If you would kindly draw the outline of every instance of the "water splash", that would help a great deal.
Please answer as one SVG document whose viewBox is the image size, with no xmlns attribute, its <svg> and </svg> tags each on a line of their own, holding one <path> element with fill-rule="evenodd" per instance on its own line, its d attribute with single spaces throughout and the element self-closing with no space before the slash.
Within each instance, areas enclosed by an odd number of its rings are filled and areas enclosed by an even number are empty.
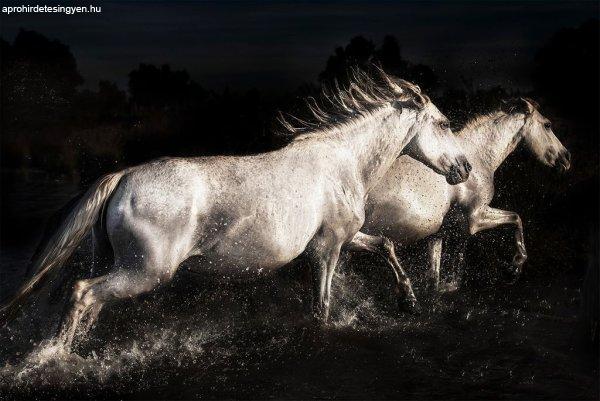
<svg viewBox="0 0 600 401">
<path fill-rule="evenodd" d="M 114 385 L 114 379 L 130 384 L 143 371 L 167 365 L 177 367 L 193 364 L 209 364 L 214 362 L 214 358 L 225 358 L 239 352 L 232 344 L 260 327 L 270 333 L 271 338 L 262 345 L 265 352 L 284 350 L 290 341 L 290 332 L 272 328 L 298 325 L 298 303 L 282 304 L 281 299 L 297 300 L 298 294 L 290 283 L 281 283 L 278 296 L 272 297 L 272 282 L 262 287 L 255 287 L 250 295 L 235 291 L 239 298 L 256 297 L 262 302 L 261 309 L 243 317 L 237 306 L 221 304 L 224 298 L 231 300 L 232 293 L 225 289 L 203 292 L 193 301 L 199 305 L 207 304 L 220 304 L 220 308 L 209 312 L 211 321 L 193 315 L 185 317 L 175 315 L 168 317 L 158 326 L 146 322 L 126 328 L 140 335 L 127 335 L 125 340 L 111 338 L 105 333 L 90 332 L 92 337 L 104 334 L 104 338 L 96 338 L 91 347 L 77 351 L 80 355 L 66 352 L 53 339 L 41 341 L 21 359 L 12 363 L 7 362 L 0 370 L 0 388 L 34 388 L 41 385 L 64 388 L 83 383 L 99 386 Z M 330 327 L 369 331 L 378 326 L 389 327 L 397 322 L 379 309 L 362 276 L 346 270 L 337 274 L 334 283 L 335 302 L 333 306 Z M 161 301 L 152 301 L 137 305 L 129 313 L 137 316 L 162 308 Z M 206 345 L 218 343 L 216 353 L 214 346 L 209 361 L 205 351 Z"/>
<path fill-rule="evenodd" d="M 542 365 L 527 387 L 543 388 L 568 358 L 559 352 L 550 352 L 554 343 L 538 344 L 546 331 L 558 325 L 565 330 L 566 322 L 533 320 L 541 313 L 550 314 L 555 308 L 542 293 L 531 298 L 532 288 L 523 285 L 522 294 L 490 290 L 479 295 L 463 291 L 459 294 L 449 294 L 431 304 L 423 316 L 415 317 L 399 314 L 387 278 L 373 273 L 341 268 L 335 277 L 330 325 L 322 327 L 304 318 L 302 298 L 310 298 L 296 276 L 274 283 L 215 284 L 207 281 L 185 282 L 186 288 L 177 288 L 148 300 L 121 307 L 113 306 L 101 317 L 102 327 L 91 332 L 90 338 L 76 349 L 80 356 L 65 353 L 51 340 L 42 341 L 20 357 L 0 367 L 0 393 L 16 394 L 16 398 L 88 398 L 98 396 L 118 398 L 166 398 L 283 398 L 287 395 L 302 398 L 315 393 L 309 382 L 314 379 L 325 389 L 335 381 L 320 373 L 323 366 L 342 375 L 340 383 L 361 383 L 361 390 L 373 385 L 381 391 L 409 388 L 418 378 L 427 377 L 436 385 L 416 389 L 424 399 L 471 386 L 498 393 L 507 383 L 519 391 L 531 369 L 531 359 Z M 582 388 L 581 382 L 593 384 L 589 376 L 569 374 L 562 386 L 573 391 Z M 17 340 L 27 338 L 27 330 L 12 331 Z M 358 390 L 351 386 L 339 393 L 351 396 Z M 555 293 L 544 287 L 536 290 Z M 424 295 L 420 298 L 423 304 L 428 297 Z"/>
<path fill-rule="evenodd" d="M 0 370 L 0 387 L 7 389 L 20 389 L 35 388 L 39 386 L 51 386 L 55 388 L 67 388 L 76 384 L 85 383 L 102 387 L 110 383 L 113 387 L 115 378 L 119 382 L 126 382 L 129 387 L 139 372 L 159 366 L 168 360 L 169 365 L 197 364 L 205 356 L 205 346 L 229 334 L 226 327 L 213 326 L 209 328 L 183 328 L 178 325 L 170 328 L 149 328 L 143 331 L 140 337 L 122 342 L 109 343 L 99 349 L 89 350 L 86 356 L 66 352 L 61 344 L 54 339 L 43 341 L 32 349 L 22 360 L 14 364 L 6 363 Z"/>
</svg>

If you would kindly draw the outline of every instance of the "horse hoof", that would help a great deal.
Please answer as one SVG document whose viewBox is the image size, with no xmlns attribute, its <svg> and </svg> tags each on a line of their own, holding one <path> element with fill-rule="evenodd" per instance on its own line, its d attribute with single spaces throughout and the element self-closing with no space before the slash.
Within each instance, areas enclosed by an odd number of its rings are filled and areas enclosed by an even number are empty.
<svg viewBox="0 0 600 401">
<path fill-rule="evenodd" d="M 502 278 L 504 282 L 511 285 L 516 283 L 520 277 L 521 269 L 518 267 L 508 263 L 503 263 L 504 265 L 502 271 Z"/>
<path fill-rule="evenodd" d="M 416 298 L 412 297 L 400 298 L 398 302 L 399 304 L 399 308 L 401 312 L 408 313 L 414 315 L 421 315 L 422 309 L 419 304 Z"/>
<path fill-rule="evenodd" d="M 456 281 L 452 281 L 448 282 L 444 282 L 440 283 L 438 290 L 439 293 L 452 293 L 458 290 L 459 288 L 459 283 Z"/>
</svg>

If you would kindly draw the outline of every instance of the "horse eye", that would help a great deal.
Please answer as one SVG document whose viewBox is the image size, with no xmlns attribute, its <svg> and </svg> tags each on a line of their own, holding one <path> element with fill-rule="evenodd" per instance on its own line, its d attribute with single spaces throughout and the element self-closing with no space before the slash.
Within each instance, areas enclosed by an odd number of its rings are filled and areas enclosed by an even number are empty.
<svg viewBox="0 0 600 401">
<path fill-rule="evenodd" d="M 447 121 L 441 121 L 443 122 L 439 122 L 441 123 L 439 124 L 442 129 L 445 130 L 450 128 L 450 123 Z"/>
<path fill-rule="evenodd" d="M 544 124 L 544 128 L 549 131 L 550 129 L 551 131 L 551 123 L 547 122 Z"/>
</svg>

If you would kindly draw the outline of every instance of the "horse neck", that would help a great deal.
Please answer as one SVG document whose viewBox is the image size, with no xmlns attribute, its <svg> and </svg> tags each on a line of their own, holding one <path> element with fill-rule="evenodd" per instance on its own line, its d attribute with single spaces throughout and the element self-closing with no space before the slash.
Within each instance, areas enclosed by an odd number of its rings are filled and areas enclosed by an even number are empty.
<svg viewBox="0 0 600 401">
<path fill-rule="evenodd" d="M 409 131 L 416 118 L 415 113 L 410 110 L 404 110 L 399 116 L 393 114 L 399 112 L 390 106 L 374 112 L 362 121 L 351 128 L 352 132 L 348 132 L 343 136 L 355 156 L 356 168 L 366 193 L 382 179 L 406 145 L 410 142 Z"/>
<path fill-rule="evenodd" d="M 499 112 L 480 118 L 483 120 L 468 125 L 460 131 L 459 136 L 463 141 L 463 149 L 469 149 L 469 157 L 479 159 L 482 165 L 494 172 L 514 150 L 518 144 L 521 138 L 519 133 L 523 127 L 525 120 L 523 115 L 517 115 L 507 114 L 503 112 Z"/>
</svg>

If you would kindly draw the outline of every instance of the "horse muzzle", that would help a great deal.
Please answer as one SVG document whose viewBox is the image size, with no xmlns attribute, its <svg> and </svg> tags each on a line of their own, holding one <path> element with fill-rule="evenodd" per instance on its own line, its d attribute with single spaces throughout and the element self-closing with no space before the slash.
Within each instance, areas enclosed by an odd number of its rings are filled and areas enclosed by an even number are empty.
<svg viewBox="0 0 600 401">
<path fill-rule="evenodd" d="M 446 175 L 446 181 L 451 185 L 455 185 L 463 182 L 467 180 L 472 169 L 472 167 L 464 155 L 463 157 L 459 158 L 456 162 L 451 165 Z"/>
<path fill-rule="evenodd" d="M 571 155 L 569 151 L 564 148 L 558 151 L 554 149 L 550 149 L 545 153 L 544 157 L 546 164 L 554 168 L 560 172 L 564 172 L 570 169 L 571 165 Z"/>
<path fill-rule="evenodd" d="M 556 168 L 561 172 L 565 172 L 569 170 L 571 166 L 571 155 L 569 151 L 565 149 L 559 153 L 559 154 L 555 162 L 555 168 Z"/>
</svg>

